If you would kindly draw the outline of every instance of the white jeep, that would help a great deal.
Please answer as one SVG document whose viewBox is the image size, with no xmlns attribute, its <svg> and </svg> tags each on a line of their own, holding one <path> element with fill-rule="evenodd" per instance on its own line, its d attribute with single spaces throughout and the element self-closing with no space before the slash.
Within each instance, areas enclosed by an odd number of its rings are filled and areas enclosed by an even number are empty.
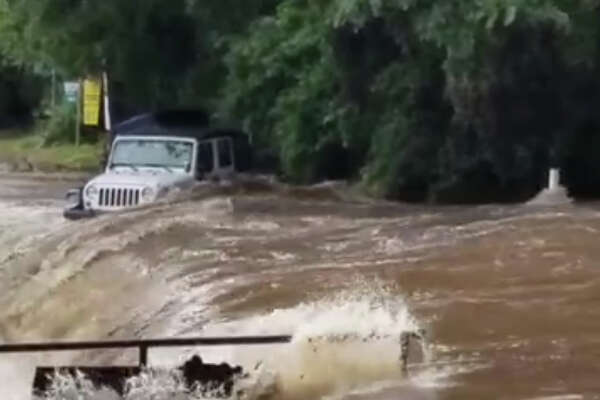
<svg viewBox="0 0 600 400">
<path fill-rule="evenodd" d="M 191 187 L 197 180 L 214 179 L 230 179 L 241 165 L 236 164 L 237 159 L 248 161 L 249 148 L 246 135 L 242 132 L 230 129 L 210 128 L 203 124 L 191 123 L 179 114 L 168 114 L 169 118 L 159 114 L 147 114 L 127 121 L 114 129 L 114 138 L 104 172 L 91 180 L 82 188 L 70 191 L 67 197 L 76 200 L 77 204 L 67 208 L 63 214 L 69 219 L 78 219 L 93 216 L 100 212 L 111 212 L 124 210 L 152 203 L 162 198 L 173 189 L 183 189 Z"/>
</svg>

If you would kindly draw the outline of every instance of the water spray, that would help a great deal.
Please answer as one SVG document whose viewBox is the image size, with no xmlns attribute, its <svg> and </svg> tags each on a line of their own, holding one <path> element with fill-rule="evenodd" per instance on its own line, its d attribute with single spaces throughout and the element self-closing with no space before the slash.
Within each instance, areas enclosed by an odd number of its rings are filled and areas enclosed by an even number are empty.
<svg viewBox="0 0 600 400">
<path fill-rule="evenodd" d="M 148 363 L 148 349 L 159 347 L 206 346 L 233 345 L 249 345 L 280 344 L 291 343 L 294 338 L 290 335 L 273 336 L 215 337 L 176 339 L 80 342 L 32 343 L 8 344 L 0 345 L 0 353 L 48 352 L 99 349 L 130 348 L 137 348 L 139 352 L 139 362 L 138 366 L 116 367 L 37 367 L 32 390 L 33 395 L 43 396 L 52 386 L 57 378 L 68 376 L 76 378 L 79 376 L 84 377 L 95 387 L 105 386 L 113 389 L 117 393 L 122 394 L 126 391 L 122 384 L 127 380 L 134 378 L 146 370 Z M 234 377 L 243 373 L 241 367 L 230 367 L 226 364 L 217 365 L 205 364 L 199 357 L 195 356 L 182 367 L 187 385 L 191 388 L 200 383 L 209 387 L 217 387 L 227 383 L 226 389 L 231 391 Z M 408 367 L 411 341 L 416 340 L 423 344 L 425 334 L 424 330 L 420 329 L 415 331 L 405 331 L 400 333 L 400 371 L 406 376 L 408 372 Z M 381 340 L 389 336 L 373 334 L 366 338 L 358 338 L 353 334 L 346 335 L 324 336 L 309 338 L 310 343 L 321 341 L 351 341 L 358 339 L 365 342 Z"/>
</svg>

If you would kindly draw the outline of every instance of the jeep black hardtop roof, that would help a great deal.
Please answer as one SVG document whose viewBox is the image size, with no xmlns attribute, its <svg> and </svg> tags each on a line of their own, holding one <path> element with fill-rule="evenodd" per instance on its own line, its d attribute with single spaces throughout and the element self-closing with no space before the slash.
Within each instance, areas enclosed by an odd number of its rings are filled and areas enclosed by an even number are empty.
<svg viewBox="0 0 600 400">
<path fill-rule="evenodd" d="M 235 128 L 216 125 L 211 125 L 210 117 L 208 113 L 200 110 L 168 110 L 142 114 L 121 122 L 113 127 L 113 136 L 174 136 L 195 138 L 200 140 L 213 138 L 223 136 L 228 136 L 237 137 L 245 134 L 242 130 Z"/>
</svg>

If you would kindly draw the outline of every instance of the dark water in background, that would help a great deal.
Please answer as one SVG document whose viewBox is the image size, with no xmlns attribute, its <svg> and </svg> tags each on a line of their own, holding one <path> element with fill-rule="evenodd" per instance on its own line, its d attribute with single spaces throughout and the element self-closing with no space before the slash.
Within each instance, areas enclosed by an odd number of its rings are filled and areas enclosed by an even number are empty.
<svg viewBox="0 0 600 400">
<path fill-rule="evenodd" d="M 292 189 L 269 185 L 249 190 L 205 190 L 194 199 L 77 223 L 62 221 L 60 198 L 73 183 L 0 178 L 0 334 L 6 342 L 55 339 L 145 338 L 215 334 L 294 334 L 295 343 L 281 347 L 199 349 L 206 360 L 239 362 L 248 368 L 264 361 L 252 384 L 256 391 L 275 386 L 277 399 L 581 399 L 600 397 L 600 283 L 598 233 L 600 229 L 600 214 L 596 205 L 447 207 L 423 207 L 356 200 L 342 189 L 330 186 L 308 189 Z M 0 356 L 0 398 L 26 399 L 34 367 L 39 364 L 76 363 L 96 364 L 136 362 L 136 352 L 87 353 L 41 356 Z M 399 374 L 397 333 L 420 326 L 428 330 L 428 359 L 412 366 L 407 380 Z M 371 343 L 324 343 L 316 350 L 307 344 L 305 338 L 349 332 L 364 337 L 374 332 L 395 338 Z M 149 358 L 152 365 L 175 365 L 193 350 L 152 351 Z M 157 390 L 156 385 L 148 381 L 148 394 Z"/>
</svg>

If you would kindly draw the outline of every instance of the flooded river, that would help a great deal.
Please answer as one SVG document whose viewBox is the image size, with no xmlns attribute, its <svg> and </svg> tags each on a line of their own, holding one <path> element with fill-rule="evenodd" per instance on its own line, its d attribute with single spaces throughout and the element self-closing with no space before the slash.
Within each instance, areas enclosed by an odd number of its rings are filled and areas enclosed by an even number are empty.
<svg viewBox="0 0 600 400">
<path fill-rule="evenodd" d="M 150 351 L 150 365 L 170 367 L 197 351 L 208 361 L 229 361 L 253 371 L 252 391 L 273 390 L 272 399 L 585 399 L 600 398 L 600 245 L 600 207 L 594 204 L 550 206 L 423 207 L 353 199 L 343 189 L 332 186 L 301 190 L 280 190 L 276 187 L 249 190 L 214 190 L 189 200 L 81 222 L 68 222 L 61 219 L 62 195 L 73 182 L 0 177 L 0 339 L 9 342 L 61 339 L 112 339 L 215 335 L 294 334 L 291 345 Z M 135 364 L 137 352 L 122 351 L 0 357 L 0 399 L 28 399 L 35 364 Z M 408 377 L 403 377 L 398 367 L 400 332 L 419 328 L 427 329 L 426 357 L 411 364 Z M 310 343 L 305 339 L 350 333 L 364 339 L 375 333 L 389 340 Z M 149 394 L 161 385 L 147 381 Z"/>
</svg>

